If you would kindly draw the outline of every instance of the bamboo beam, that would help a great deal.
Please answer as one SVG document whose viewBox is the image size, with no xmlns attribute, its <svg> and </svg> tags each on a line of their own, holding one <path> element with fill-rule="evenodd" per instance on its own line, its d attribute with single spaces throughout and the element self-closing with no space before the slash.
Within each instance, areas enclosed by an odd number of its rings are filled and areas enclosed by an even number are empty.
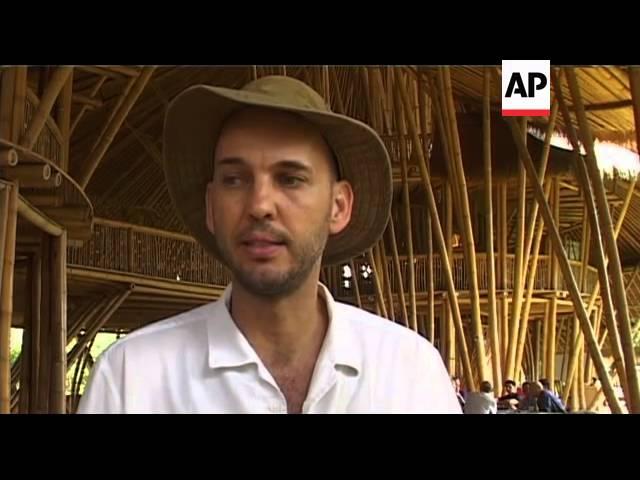
<svg viewBox="0 0 640 480">
<path fill-rule="evenodd" d="M 62 138 L 62 154 L 59 165 L 63 171 L 69 172 L 69 158 L 71 133 L 70 129 L 71 125 L 71 116 L 74 76 L 72 71 L 63 87 L 60 97 L 57 103 L 56 122 L 59 127 Z"/>
<path fill-rule="evenodd" d="M 379 273 L 377 268 L 372 249 L 371 248 L 367 250 L 367 258 L 373 272 L 373 276 L 376 298 L 376 302 L 382 316 L 388 319 L 386 308 L 383 297 L 383 293 L 380 281 Z"/>
<path fill-rule="evenodd" d="M 409 286 L 410 312 L 409 319 L 409 326 L 412 330 L 417 331 L 417 315 L 416 298 L 415 275 L 415 267 L 413 249 L 412 218 L 411 218 L 409 188 L 407 173 L 407 161 L 408 157 L 405 139 L 406 135 L 404 115 L 401 107 L 402 103 L 398 87 L 394 91 L 394 103 L 396 115 L 396 124 L 399 134 L 399 139 L 401 154 L 401 161 L 403 205 L 405 232 L 407 244 L 408 260 L 407 270 Z M 405 83 L 401 75 L 396 75 L 395 80 L 397 85 Z M 405 111 L 404 114 L 409 115 L 411 111 Z M 418 148 L 415 144 L 413 148 Z"/>
<path fill-rule="evenodd" d="M 79 339 L 77 343 L 67 355 L 66 360 L 67 365 L 71 365 L 77 360 L 89 341 L 95 337 L 100 330 L 107 322 L 134 290 L 134 286 L 130 285 L 122 291 L 116 294 L 110 302 L 108 307 L 102 311 L 100 315 L 96 317 L 92 323 L 87 329 L 85 335 Z"/>
<path fill-rule="evenodd" d="M 470 215 L 466 181 L 464 171 L 459 134 L 457 124 L 449 67 L 443 67 L 441 71 L 445 97 L 446 101 L 444 105 L 449 114 L 449 121 L 450 137 L 453 143 L 454 163 L 457 167 L 456 171 L 461 203 L 463 224 L 462 235 L 465 247 L 469 278 L 472 313 L 471 322 L 472 336 L 477 354 L 477 369 L 480 379 L 486 379 L 486 359 L 484 338 L 480 313 L 480 305 L 477 272 L 477 264 L 472 226 Z"/>
<path fill-rule="evenodd" d="M 156 67 L 145 67 L 135 81 L 116 113 L 106 127 L 101 139 L 89 155 L 86 161 L 86 168 L 80 177 L 80 185 L 85 189 L 120 128 L 129 112 L 132 108 L 141 94 L 154 72 Z"/>
<path fill-rule="evenodd" d="M 640 413 L 640 386 L 636 367 L 636 360 L 631 332 L 631 322 L 627 300 L 624 287 L 624 279 L 610 212 L 607 203 L 603 182 L 597 164 L 593 141 L 576 76 L 573 68 L 567 68 L 567 75 L 568 84 L 576 107 L 576 113 L 581 138 L 586 152 L 586 162 L 587 170 L 594 189 L 596 202 L 603 226 L 604 242 L 610 261 L 610 277 L 612 281 L 614 305 L 618 314 L 618 321 L 625 364 L 630 367 L 625 369 L 630 395 L 628 402 L 630 406 L 629 410 L 634 413 Z"/>
<path fill-rule="evenodd" d="M 468 349 L 464 335 L 463 326 L 450 264 L 445 241 L 440 222 L 435 199 L 427 166 L 425 153 L 419 137 L 415 122 L 412 114 L 408 96 L 403 82 L 397 82 L 397 87 L 400 93 L 400 97 L 408 124 L 409 130 L 417 156 L 421 175 L 427 195 L 427 203 L 435 228 L 436 238 L 446 282 L 448 298 L 453 315 L 457 338 L 459 343 L 465 378 L 470 388 L 475 389 L 475 384 Z"/>
<path fill-rule="evenodd" d="M 602 288 L 603 307 L 605 311 L 605 318 L 614 335 L 612 343 L 612 351 L 614 358 L 614 364 L 619 374 L 626 398 L 630 400 L 630 394 L 620 338 L 615 322 L 615 317 L 613 299 L 610 288 L 607 267 L 607 261 L 603 248 L 601 227 L 596 209 L 601 208 L 596 203 L 592 189 L 593 179 L 590 180 L 582 160 L 578 155 L 579 147 L 578 137 L 572 123 L 571 118 L 561 91 L 558 91 L 558 98 L 568 130 L 569 137 L 574 149 L 574 160 L 578 177 L 586 204 L 589 222 L 593 233 L 595 259 L 598 270 L 598 283 Z M 573 379 L 576 369 L 580 364 L 580 354 L 582 339 L 580 335 L 576 339 L 578 346 L 575 351 L 575 358 L 571 359 L 567 380 L 569 384 Z M 552 80 L 556 88 L 562 87 L 556 75 L 552 75 Z M 590 315 L 595 301 L 595 295 L 587 308 L 587 314 Z M 568 81 L 571 75 L 567 73 Z M 569 391 L 570 385 L 565 390 Z"/>
<path fill-rule="evenodd" d="M 51 344 L 51 387 L 49 407 L 50 413 L 65 413 L 66 401 L 65 375 L 67 370 L 66 366 L 67 324 L 67 293 L 66 268 L 67 236 L 65 231 L 60 237 L 51 237 L 51 305 L 51 334 L 50 338 Z"/>
<path fill-rule="evenodd" d="M 511 129 L 521 160 L 525 162 L 525 166 L 534 186 L 534 195 L 540 206 L 541 212 L 551 240 L 552 246 L 558 258 L 561 271 L 580 321 L 581 327 L 586 337 L 588 346 L 607 396 L 608 401 L 614 414 L 623 412 L 616 396 L 606 369 L 602 355 L 598 347 L 590 322 L 574 277 L 556 225 L 553 219 L 553 215 L 545 198 L 543 189 L 532 160 L 524 144 L 519 126 L 513 119 L 507 116 L 506 120 Z"/>
<path fill-rule="evenodd" d="M 485 220 L 487 277 L 488 285 L 488 325 L 493 378 L 493 384 L 497 387 L 502 385 L 501 356 L 498 331 L 498 318 L 496 300 L 495 262 L 493 236 L 494 236 L 492 194 L 493 190 L 492 184 L 491 129 L 490 94 L 490 70 L 484 69 L 483 96 L 483 152 L 485 185 L 484 186 L 484 198 Z"/>
<path fill-rule="evenodd" d="M 73 71 L 73 67 L 58 67 L 51 77 L 40 99 L 39 104 L 30 122 L 27 130 L 22 137 L 20 143 L 22 147 L 32 150 L 42 130 L 58 96 Z"/>
<path fill-rule="evenodd" d="M 378 250 L 382 266 L 383 277 L 386 289 L 386 293 L 388 298 L 389 304 L 388 312 L 390 316 L 390 320 L 395 322 L 395 304 L 392 289 L 391 279 L 388 274 L 388 260 L 386 255 L 385 248 L 384 235 L 380 240 L 378 244 Z"/>
<path fill-rule="evenodd" d="M 5 240 L 0 242 L 4 244 L 4 248 L 2 252 L 2 268 L 0 272 L 2 279 L 0 287 L 0 413 L 10 413 L 11 391 L 10 393 L 11 379 L 10 338 L 13 309 L 14 274 L 17 219 L 18 187 L 5 184 L 4 188 L 0 192 L 0 212 L 4 210 L 8 213 L 0 219 L 0 236 Z"/>
<path fill-rule="evenodd" d="M 18 200 L 18 214 L 23 218 L 41 230 L 52 236 L 57 237 L 61 236 L 64 231 L 63 227 L 47 217 L 40 211 L 31 205 L 21 195 Z"/>
<path fill-rule="evenodd" d="M 407 327 L 409 326 L 408 315 L 405 296 L 404 284 L 403 277 L 400 265 L 397 244 L 395 232 L 393 216 L 391 216 L 388 226 L 388 231 L 391 241 L 394 270 L 394 274 L 397 281 L 398 288 L 398 292 L 400 299 L 402 317 L 403 325 Z"/>
</svg>

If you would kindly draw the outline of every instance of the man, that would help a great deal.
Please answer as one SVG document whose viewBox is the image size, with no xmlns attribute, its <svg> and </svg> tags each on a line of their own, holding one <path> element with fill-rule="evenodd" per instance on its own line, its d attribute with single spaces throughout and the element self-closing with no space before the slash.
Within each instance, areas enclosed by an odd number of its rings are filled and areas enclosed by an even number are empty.
<svg viewBox="0 0 640 480">
<path fill-rule="evenodd" d="M 498 405 L 500 409 L 508 409 L 513 410 L 517 409 L 519 399 L 517 391 L 517 387 L 515 381 L 508 379 L 504 382 L 504 394 L 498 398 Z"/>
<path fill-rule="evenodd" d="M 547 378 L 543 378 L 538 381 L 542 387 L 542 389 L 537 398 L 537 403 L 538 411 L 550 413 L 568 413 L 561 399 L 552 391 L 550 382 Z"/>
<path fill-rule="evenodd" d="M 493 394 L 493 388 L 490 382 L 486 381 L 483 381 L 480 386 L 480 392 L 472 392 L 468 394 L 464 410 L 464 414 L 497 414 L 497 402 Z"/>
<path fill-rule="evenodd" d="M 335 302 L 319 280 L 322 263 L 342 263 L 366 250 L 380 238 L 389 220 L 392 190 L 391 167 L 385 146 L 373 130 L 358 121 L 331 112 L 320 95 L 300 81 L 285 77 L 264 77 L 238 90 L 196 85 L 177 96 L 168 109 L 164 132 L 165 170 L 169 190 L 181 218 L 197 240 L 231 270 L 232 282 L 218 301 L 135 331 L 110 348 L 97 362 L 79 412 L 324 413 L 461 413 L 441 357 L 432 345 L 414 332 L 357 308 Z"/>
<path fill-rule="evenodd" d="M 452 379 L 452 384 L 457 397 L 458 403 L 459 403 L 461 408 L 464 409 L 465 402 L 465 398 L 464 393 L 461 388 L 461 381 L 459 377 L 457 376 L 453 376 Z"/>
</svg>

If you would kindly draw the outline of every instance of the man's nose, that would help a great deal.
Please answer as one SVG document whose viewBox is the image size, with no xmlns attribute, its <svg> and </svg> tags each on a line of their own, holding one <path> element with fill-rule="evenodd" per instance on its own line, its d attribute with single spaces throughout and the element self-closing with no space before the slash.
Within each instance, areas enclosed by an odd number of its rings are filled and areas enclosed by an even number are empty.
<svg viewBox="0 0 640 480">
<path fill-rule="evenodd" d="M 273 219 L 275 215 L 275 194 L 272 183 L 269 179 L 255 179 L 250 199 L 249 210 L 249 214 L 254 218 L 258 220 L 269 219 Z"/>
</svg>

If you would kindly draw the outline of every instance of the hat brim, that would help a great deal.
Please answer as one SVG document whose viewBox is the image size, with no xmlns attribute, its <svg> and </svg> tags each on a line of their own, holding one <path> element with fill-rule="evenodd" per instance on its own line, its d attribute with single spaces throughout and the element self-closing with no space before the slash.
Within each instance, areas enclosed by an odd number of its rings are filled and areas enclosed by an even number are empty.
<svg viewBox="0 0 640 480">
<path fill-rule="evenodd" d="M 381 237 L 389 220 L 392 196 L 392 174 L 388 153 L 378 134 L 366 124 L 339 114 L 289 106 L 278 102 L 268 94 L 201 85 L 187 88 L 173 100 L 167 110 L 164 127 L 164 170 L 169 192 L 180 217 L 197 241 L 216 257 L 221 259 L 213 234 L 207 229 L 205 199 L 207 185 L 213 177 L 213 162 L 215 148 L 223 122 L 235 111 L 246 106 L 256 106 L 286 111 L 298 114 L 317 126 L 335 153 L 342 178 L 351 184 L 354 194 L 351 220 L 342 232 L 329 237 L 323 258 L 324 265 L 342 263 L 362 253 Z"/>
</svg>

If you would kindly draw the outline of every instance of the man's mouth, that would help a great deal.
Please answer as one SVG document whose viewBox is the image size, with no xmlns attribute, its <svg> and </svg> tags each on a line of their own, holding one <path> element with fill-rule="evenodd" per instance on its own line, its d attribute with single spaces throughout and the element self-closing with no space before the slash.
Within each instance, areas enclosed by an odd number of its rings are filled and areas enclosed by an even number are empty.
<svg viewBox="0 0 640 480">
<path fill-rule="evenodd" d="M 250 236 L 242 241 L 241 244 L 250 256 L 259 259 L 266 259 L 274 257 L 278 253 L 285 247 L 286 242 L 273 237 L 261 236 Z"/>
</svg>

